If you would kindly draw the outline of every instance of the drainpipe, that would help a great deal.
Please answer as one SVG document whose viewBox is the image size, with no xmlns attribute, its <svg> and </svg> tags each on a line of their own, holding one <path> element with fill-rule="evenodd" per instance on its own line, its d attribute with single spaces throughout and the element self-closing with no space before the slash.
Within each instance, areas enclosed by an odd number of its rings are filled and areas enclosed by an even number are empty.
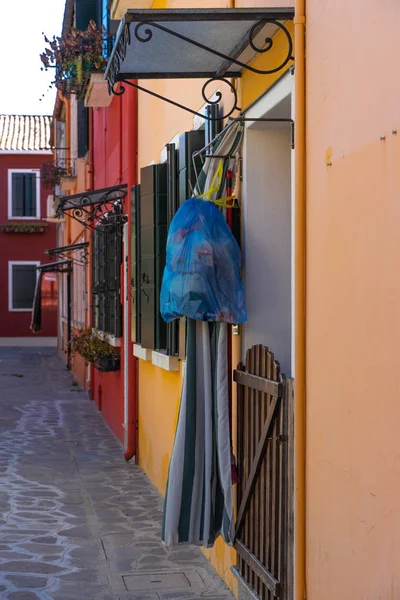
<svg viewBox="0 0 400 600">
<path fill-rule="evenodd" d="M 137 359 L 133 354 L 133 343 L 130 337 L 132 317 L 132 303 L 129 302 L 128 314 L 129 318 L 128 323 L 129 340 L 128 345 L 128 357 L 126 358 L 129 362 L 129 388 L 130 392 L 128 398 L 128 417 L 126 425 L 127 429 L 127 442 L 124 456 L 127 461 L 134 457 L 138 463 L 137 423 L 138 417 L 138 370 Z M 127 122 L 127 132 L 129 160 L 128 163 L 128 194 L 127 198 L 128 212 L 128 231 L 129 247 L 132 239 L 131 233 L 132 229 L 130 201 L 130 190 L 133 185 L 137 184 L 137 153 L 138 135 L 137 131 L 138 113 L 137 91 L 134 89 L 128 89 L 125 95 L 126 108 L 128 117 Z M 130 275 L 132 271 L 131 252 L 128 252 L 128 293 L 130 298 L 131 290 Z"/>
<path fill-rule="evenodd" d="M 87 275 L 86 280 L 88 288 L 87 291 L 87 298 L 89 299 L 87 317 L 87 325 L 91 327 L 93 325 L 92 320 L 92 312 L 91 308 L 93 304 L 92 284 L 93 286 L 92 277 L 92 254 L 93 234 L 90 229 L 88 234 L 89 240 L 89 259 L 87 267 L 86 265 Z M 90 189 L 94 190 L 94 118 L 93 109 L 91 109 L 89 115 L 89 137 L 90 175 Z M 89 363 L 90 395 L 91 400 L 95 399 L 94 383 L 95 373 L 94 364 Z M 101 410 L 100 405 L 100 393 L 99 396 L 99 410 Z"/>
<path fill-rule="evenodd" d="M 66 125 L 66 145 L 67 149 L 66 154 L 67 159 L 71 159 L 71 114 L 70 101 L 59 91 L 60 98 L 65 105 L 66 113 L 65 121 Z M 71 223 L 69 218 L 65 218 L 66 226 L 66 245 L 71 244 Z"/>
<path fill-rule="evenodd" d="M 295 366 L 294 370 L 295 388 L 294 452 L 294 504 L 295 524 L 294 557 L 294 600 L 304 600 L 306 596 L 306 438 L 306 146 L 305 77 L 305 16 L 306 0 L 295 0 L 294 35 L 295 75 L 295 203 L 294 211 L 295 215 L 294 249 L 295 253 L 295 299 L 295 346 L 294 350 Z"/>
<path fill-rule="evenodd" d="M 72 267 L 69 267 L 67 273 L 67 338 L 68 342 L 67 353 L 67 368 L 71 370 L 71 350 L 72 328 L 72 305 L 71 307 L 72 298 L 71 291 L 72 283 L 71 279 Z"/>
</svg>

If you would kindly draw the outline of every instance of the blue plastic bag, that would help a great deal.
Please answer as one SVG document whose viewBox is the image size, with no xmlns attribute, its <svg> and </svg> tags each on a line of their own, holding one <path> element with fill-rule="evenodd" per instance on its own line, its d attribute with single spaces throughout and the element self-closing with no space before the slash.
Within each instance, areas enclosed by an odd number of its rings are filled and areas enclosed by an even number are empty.
<svg viewBox="0 0 400 600">
<path fill-rule="evenodd" d="M 212 202 L 192 198 L 184 202 L 175 215 L 171 223 L 167 241 L 166 264 L 163 276 L 160 303 L 162 316 L 166 323 L 183 316 L 204 321 L 222 321 L 235 324 L 247 321 L 244 289 L 240 274 L 241 258 L 241 251 L 221 212 Z"/>
</svg>

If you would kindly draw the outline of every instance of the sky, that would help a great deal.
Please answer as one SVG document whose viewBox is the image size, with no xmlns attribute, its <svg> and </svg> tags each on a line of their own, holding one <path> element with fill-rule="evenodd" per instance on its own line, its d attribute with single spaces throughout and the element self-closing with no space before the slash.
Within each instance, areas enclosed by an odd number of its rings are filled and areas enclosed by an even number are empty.
<svg viewBox="0 0 400 600">
<path fill-rule="evenodd" d="M 60 36 L 64 11 L 65 0 L 0 0 L 0 64 L 1 72 L 0 95 L 0 114 L 24 114 L 28 115 L 41 114 L 52 115 L 55 101 L 55 91 L 47 89 L 54 75 L 53 70 L 46 72 L 40 70 L 42 65 L 39 56 L 45 47 L 42 31 L 50 38 L 54 35 Z M 43 93 L 45 95 L 40 102 Z"/>
</svg>

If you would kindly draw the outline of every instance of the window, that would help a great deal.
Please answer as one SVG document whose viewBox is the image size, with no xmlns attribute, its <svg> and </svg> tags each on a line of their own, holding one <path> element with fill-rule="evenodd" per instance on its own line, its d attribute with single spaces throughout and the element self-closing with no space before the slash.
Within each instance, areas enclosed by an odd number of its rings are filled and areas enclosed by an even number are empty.
<svg viewBox="0 0 400 600">
<path fill-rule="evenodd" d="M 120 299 L 121 280 L 122 246 L 122 236 L 121 215 L 110 213 L 106 221 L 103 217 L 103 224 L 97 226 L 93 234 L 92 253 L 92 292 L 93 296 L 92 307 L 92 319 L 93 327 L 101 331 L 118 338 L 122 336 L 122 307 Z"/>
<path fill-rule="evenodd" d="M 37 277 L 37 271 L 36 267 L 40 265 L 40 262 L 9 262 L 9 311 L 31 311 L 32 309 Z"/>
<path fill-rule="evenodd" d="M 35 219 L 40 218 L 40 170 L 32 170 L 10 169 L 8 172 L 8 218 L 21 219 Z"/>
<path fill-rule="evenodd" d="M 167 145 L 166 156 L 167 162 L 141 168 L 141 184 L 132 188 L 131 204 L 132 216 L 132 339 L 147 349 L 162 351 L 171 357 L 179 353 L 179 323 L 175 321 L 167 325 L 161 317 L 159 302 L 163 272 L 165 268 L 167 231 L 179 204 L 191 196 L 192 187 L 195 182 L 195 172 L 192 162 L 192 153 L 204 146 L 205 135 L 204 131 L 189 131 L 179 137 L 179 152 L 173 142 Z M 198 170 L 202 169 L 199 163 Z"/>
<path fill-rule="evenodd" d="M 83 158 L 85 157 L 89 147 L 89 109 L 85 107 L 84 100 L 79 100 L 77 103 L 77 158 Z"/>
</svg>

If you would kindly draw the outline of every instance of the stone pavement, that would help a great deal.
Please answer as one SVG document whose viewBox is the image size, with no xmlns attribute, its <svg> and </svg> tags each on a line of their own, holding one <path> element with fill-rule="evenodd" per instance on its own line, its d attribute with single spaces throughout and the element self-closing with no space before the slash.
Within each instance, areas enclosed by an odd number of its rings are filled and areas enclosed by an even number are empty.
<svg viewBox="0 0 400 600">
<path fill-rule="evenodd" d="M 124 461 L 121 447 L 106 425 L 95 406 L 73 381 L 52 348 L 0 348 L 0 598 L 7 600 L 189 600 L 200 598 L 226 600 L 232 596 L 198 549 L 187 546 L 168 550 L 160 543 L 162 510 L 160 496 L 138 467 Z"/>
</svg>

